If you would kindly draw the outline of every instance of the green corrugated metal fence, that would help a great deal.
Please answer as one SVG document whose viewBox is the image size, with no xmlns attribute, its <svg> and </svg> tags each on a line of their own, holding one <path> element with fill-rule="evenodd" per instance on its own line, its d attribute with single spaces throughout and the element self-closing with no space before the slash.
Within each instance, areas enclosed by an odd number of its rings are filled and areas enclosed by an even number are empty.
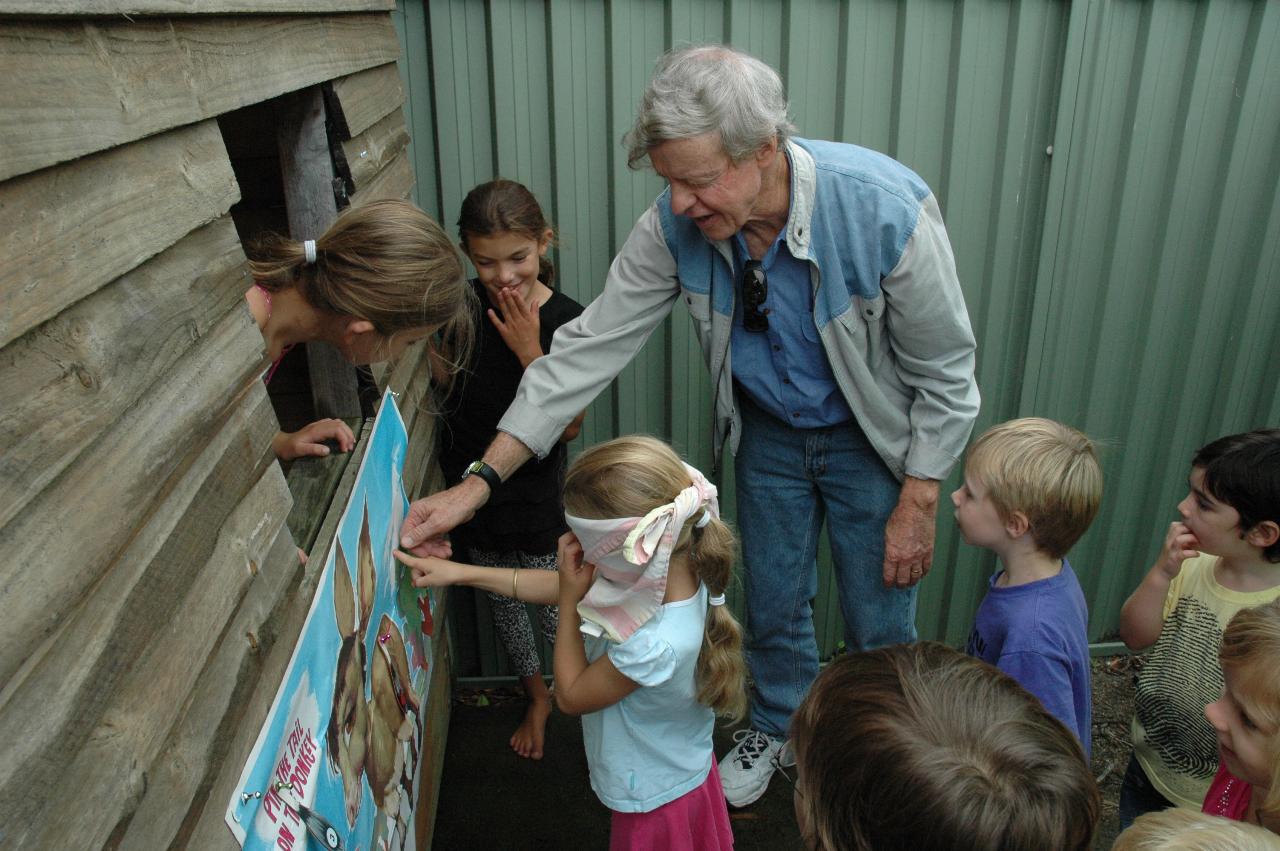
<svg viewBox="0 0 1280 851">
<path fill-rule="evenodd" d="M 1048 0 L 851 0 L 611 2 L 434 0 L 401 5 L 405 74 L 421 204 L 448 225 L 468 188 L 498 174 L 529 184 L 559 227 L 558 266 L 564 291 L 585 303 L 600 291 L 611 256 L 663 184 L 650 172 L 629 172 L 619 143 L 657 56 L 677 43 L 726 41 L 755 54 L 783 72 L 801 135 L 863 144 L 893 156 L 923 175 L 941 199 L 979 344 L 978 367 L 984 405 L 978 428 L 1019 415 L 1044 415 L 1072 423 L 1102 442 L 1107 484 L 1101 517 L 1071 555 L 1090 601 L 1092 640 L 1114 633 L 1120 605 L 1152 559 L 1183 490 L 1190 452 L 1213 436 L 1280 421 L 1277 326 L 1280 315 L 1280 0 L 1096 0 L 1071 3 Z M 667 436 L 699 466 L 709 467 L 709 383 L 688 321 L 679 309 L 590 411 L 581 444 L 636 430 Z M 961 543 L 945 505 L 940 511 L 936 567 L 921 589 L 921 636 L 962 643 L 994 561 Z M 465 673 L 500 674 L 504 666 L 492 635 L 465 622 L 459 643 Z M 816 615 L 823 651 L 833 650 L 842 632 L 830 576 L 825 571 Z"/>
</svg>

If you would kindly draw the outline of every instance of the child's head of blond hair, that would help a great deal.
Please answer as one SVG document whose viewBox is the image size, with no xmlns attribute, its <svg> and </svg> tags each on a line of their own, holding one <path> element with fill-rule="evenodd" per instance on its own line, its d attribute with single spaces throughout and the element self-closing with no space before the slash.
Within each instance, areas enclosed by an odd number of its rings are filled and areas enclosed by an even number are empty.
<svg viewBox="0 0 1280 851">
<path fill-rule="evenodd" d="M 1276 851 L 1280 846 L 1280 837 L 1256 825 L 1176 807 L 1139 816 L 1117 839 L 1111 851 L 1219 851 L 1230 848 L 1234 851 Z"/>
<path fill-rule="evenodd" d="M 1223 633 L 1219 657 L 1225 680 L 1224 695 L 1206 708 L 1206 714 L 1220 736 L 1230 735 L 1231 748 L 1242 765 L 1229 767 L 1254 785 L 1253 795 L 1262 797 L 1256 804 L 1266 824 L 1280 823 L 1280 665 L 1280 599 L 1259 606 L 1240 610 L 1232 617 Z"/>
<path fill-rule="evenodd" d="M 1062 558 L 1086 531 L 1097 513 L 1102 496 L 1103 477 L 1093 444 L 1082 432 L 1055 421 L 1042 418 L 1020 418 L 994 426 L 983 433 L 968 450 L 964 474 L 980 482 L 1003 520 L 1007 521 L 1018 512 L 1026 517 L 1029 532 L 1038 549 L 1054 558 Z"/>
<path fill-rule="evenodd" d="M 581 518 L 602 519 L 643 517 L 656 508 L 668 504 L 693 482 L 676 450 L 661 440 L 645 435 L 627 435 L 584 449 L 567 470 L 563 491 L 566 513 Z M 708 611 L 702 648 L 694 670 L 698 700 L 729 720 L 737 720 L 746 712 L 745 667 L 740 626 L 726 605 L 714 605 Z M 736 552 L 736 537 L 726 522 L 706 509 L 689 518 L 677 533 L 673 555 L 686 558 L 695 576 L 706 586 L 710 595 L 723 595 L 731 582 Z"/>
</svg>

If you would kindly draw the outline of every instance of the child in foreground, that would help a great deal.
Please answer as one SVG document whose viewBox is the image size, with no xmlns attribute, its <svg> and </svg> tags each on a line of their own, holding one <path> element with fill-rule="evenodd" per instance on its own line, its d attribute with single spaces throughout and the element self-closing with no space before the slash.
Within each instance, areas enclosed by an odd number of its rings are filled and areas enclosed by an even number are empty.
<svg viewBox="0 0 1280 851">
<path fill-rule="evenodd" d="M 1224 632 L 1219 657 L 1224 680 L 1223 696 L 1205 707 L 1205 714 L 1216 733 L 1221 762 L 1203 803 L 1203 812 L 1238 821 L 1250 822 L 1280 833 L 1280 600 L 1235 613 Z"/>
<path fill-rule="evenodd" d="M 951 495 L 957 523 L 965 542 L 994 551 L 1003 567 L 990 579 L 988 592 L 978 608 L 966 652 L 1006 672 L 1040 700 L 1044 707 L 1077 735 L 1087 756 L 1091 748 L 1091 680 L 1087 632 L 1088 612 L 1083 592 L 1066 555 L 1087 529 L 1097 513 L 1102 494 L 1102 475 L 1091 441 L 1079 431 L 1048 419 L 1024 418 L 997 425 L 980 436 L 967 453 L 962 486 Z"/>
<path fill-rule="evenodd" d="M 1170 524 L 1159 558 L 1121 609 L 1120 636 L 1131 650 L 1139 651 L 1155 645 L 1136 682 L 1133 730 L 1134 752 L 1122 782 L 1119 815 L 1122 829 L 1142 813 L 1173 806 L 1200 809 L 1219 764 L 1218 737 L 1201 709 L 1222 695 L 1225 680 L 1217 656 L 1225 625 L 1239 610 L 1264 604 L 1280 597 L 1280 430 L 1268 429 L 1223 437 L 1201 448 L 1192 459 L 1188 494 L 1177 507 L 1182 519 Z"/>
<path fill-rule="evenodd" d="M 792 720 L 791 732 L 797 767 L 794 799 L 798 822 L 808 848 L 824 851 L 880 851 L 884 849 L 924 849 L 1028 851 L 1089 849 L 1100 810 L 1100 795 L 1076 737 L 1011 678 L 987 664 L 933 641 L 838 656 L 818 677 Z"/>
<path fill-rule="evenodd" d="M 420 209 L 402 200 L 383 200 L 345 209 L 319 239 L 300 242 L 271 233 L 255 242 L 249 267 L 255 282 L 244 297 L 264 340 L 271 365 L 264 378 L 269 382 L 284 353 L 297 344 L 317 341 L 333 345 L 349 363 L 359 365 L 393 359 L 409 346 L 439 332 L 455 354 L 470 350 L 473 295 L 465 280 L 461 259 L 440 226 Z M 350 428 L 339 419 L 323 419 L 292 433 L 279 432 L 273 440 L 273 451 L 282 460 L 329 454 L 325 441 L 333 440 L 340 451 L 350 451 L 356 440 Z"/>
<path fill-rule="evenodd" d="M 444 403 L 440 466 L 447 482 L 459 482 L 493 439 L 500 419 L 514 398 L 526 367 L 549 350 L 554 331 L 583 312 L 580 304 L 553 288 L 554 270 L 546 255 L 554 235 L 534 195 L 520 183 L 499 179 L 477 186 L 464 198 L 458 221 L 462 248 L 479 275 L 471 284 L 475 299 L 476 344 Z M 566 443 L 577 435 L 583 418 L 581 414 L 567 428 L 556 447 L 545 458 L 522 465 L 509 479 L 495 486 L 487 503 L 467 522 L 453 531 L 451 541 L 469 563 L 494 567 L 556 570 L 558 538 L 567 530 L 561 498 L 566 461 Z M 546 722 L 552 708 L 526 605 L 500 593 L 488 593 L 495 628 L 528 699 L 525 717 L 508 742 L 518 756 L 539 760 L 543 754 Z M 558 615 L 554 605 L 541 605 L 537 612 L 547 644 L 555 642 Z"/>
<path fill-rule="evenodd" d="M 1110 851 L 1227 851 L 1277 851 L 1280 847 L 1280 837 L 1256 826 L 1179 808 L 1173 808 L 1142 815 L 1118 837 Z"/>
<path fill-rule="evenodd" d="M 723 603 L 734 560 L 735 537 L 719 516 L 716 490 L 697 470 L 682 463 L 670 446 L 651 438 L 631 435 L 587 449 L 569 468 L 563 497 L 571 533 L 561 539 L 559 576 L 546 571 L 472 566 L 396 552 L 396 557 L 412 569 L 417 586 L 470 585 L 536 603 L 560 602 L 560 620 L 555 649 L 555 700 L 564 712 L 581 715 L 592 788 L 612 813 L 610 849 L 731 849 L 733 840 L 712 746 L 715 715 L 739 719 L 746 705 L 741 629 Z"/>
</svg>

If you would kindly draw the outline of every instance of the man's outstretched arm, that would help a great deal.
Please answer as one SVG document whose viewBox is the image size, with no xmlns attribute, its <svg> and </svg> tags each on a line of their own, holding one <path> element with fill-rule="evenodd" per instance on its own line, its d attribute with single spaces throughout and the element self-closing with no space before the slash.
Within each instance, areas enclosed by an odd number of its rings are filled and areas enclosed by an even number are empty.
<svg viewBox="0 0 1280 851">
<path fill-rule="evenodd" d="M 451 487 L 412 503 L 400 531 L 402 547 L 415 555 L 448 558 L 453 551 L 445 536 L 453 529 L 471 519 L 477 510 L 487 502 L 491 495 L 489 485 L 479 475 L 470 475 Z M 497 471 L 504 481 L 533 455 L 530 449 L 509 434 L 499 431 L 482 459 Z"/>
</svg>

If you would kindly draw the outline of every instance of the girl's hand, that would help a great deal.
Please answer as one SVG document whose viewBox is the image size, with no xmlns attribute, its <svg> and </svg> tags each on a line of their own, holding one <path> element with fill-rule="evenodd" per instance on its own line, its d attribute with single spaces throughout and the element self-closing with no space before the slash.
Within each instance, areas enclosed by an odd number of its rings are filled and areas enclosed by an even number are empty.
<svg viewBox="0 0 1280 851">
<path fill-rule="evenodd" d="M 583 562 L 583 550 L 576 536 L 571 532 L 567 532 L 558 540 L 558 561 L 560 596 L 561 605 L 575 606 L 586 594 L 591 585 L 594 575 L 594 565 Z"/>
<path fill-rule="evenodd" d="M 412 575 L 412 585 L 421 588 L 446 587 L 455 584 L 460 580 L 460 566 L 454 562 L 434 557 L 416 557 L 397 549 L 393 551 L 393 556 L 403 564 L 410 568 Z"/>
<path fill-rule="evenodd" d="M 350 427 L 340 419 L 324 419 L 311 423 L 294 433 L 278 432 L 273 441 L 273 450 L 280 460 L 292 460 L 302 457 L 324 457 L 330 455 L 330 449 L 323 441 L 331 440 L 337 443 L 338 452 L 349 452 L 355 446 L 355 437 Z"/>
<path fill-rule="evenodd" d="M 1200 542 L 1184 523 L 1175 521 L 1171 523 L 1165 539 L 1158 565 L 1162 572 L 1171 580 L 1177 576 L 1184 561 L 1199 555 L 1198 547 Z"/>
<path fill-rule="evenodd" d="M 509 290 L 501 290 L 498 294 L 501 311 L 501 316 L 491 307 L 487 312 L 489 318 L 510 350 L 516 355 L 523 367 L 527 368 L 529 364 L 544 354 L 541 348 L 539 308 L 532 297 L 527 302 L 517 294 Z"/>
</svg>

